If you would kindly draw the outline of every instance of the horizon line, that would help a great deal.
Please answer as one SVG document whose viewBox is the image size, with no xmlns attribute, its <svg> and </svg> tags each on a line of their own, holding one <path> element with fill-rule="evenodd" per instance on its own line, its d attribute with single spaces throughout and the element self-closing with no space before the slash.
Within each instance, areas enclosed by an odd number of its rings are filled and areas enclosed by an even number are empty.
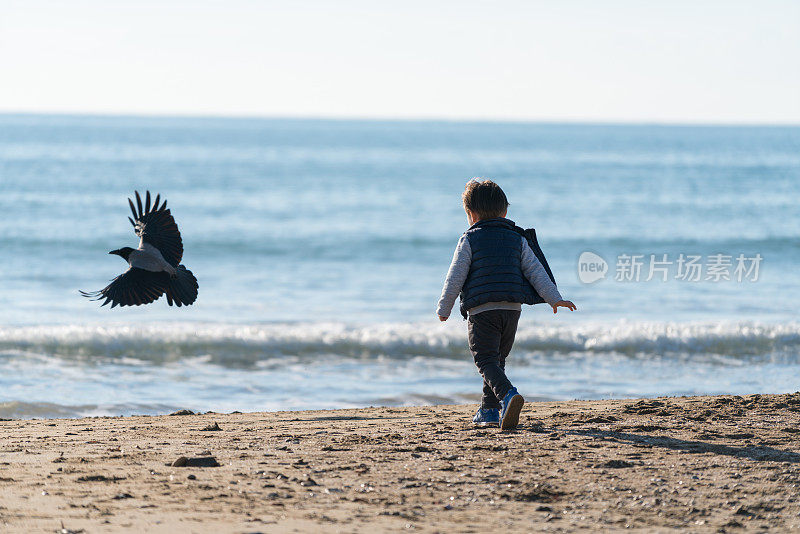
<svg viewBox="0 0 800 534">
<path fill-rule="evenodd" d="M 263 114 L 191 113 L 139 112 L 54 111 L 13 111 L 0 109 L 0 117 L 24 116 L 37 117 L 104 118 L 134 118 L 206 120 L 210 119 L 229 120 L 301 121 L 362 122 L 448 123 L 481 124 L 503 124 L 613 126 L 674 126 L 697 127 L 800 127 L 800 122 L 719 121 L 691 121 L 645 119 L 637 120 L 573 118 L 556 119 L 550 118 L 523 118 L 519 119 L 474 117 L 435 117 L 427 116 L 411 117 L 385 116 L 296 115 Z"/>
</svg>

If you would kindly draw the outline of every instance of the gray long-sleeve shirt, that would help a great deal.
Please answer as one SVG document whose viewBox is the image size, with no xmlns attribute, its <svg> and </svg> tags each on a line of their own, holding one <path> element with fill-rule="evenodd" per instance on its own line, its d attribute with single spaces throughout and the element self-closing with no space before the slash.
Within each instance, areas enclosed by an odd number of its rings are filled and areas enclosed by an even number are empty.
<svg viewBox="0 0 800 534">
<path fill-rule="evenodd" d="M 437 315 L 444 317 L 448 317 L 470 271 L 472 253 L 468 238 L 465 233 L 458 242 L 444 285 L 437 307 Z M 534 288 L 547 303 L 552 305 L 563 299 L 556 286 L 550 279 L 544 267 L 538 259 L 524 237 L 520 237 L 522 244 L 521 267 L 523 274 L 530 282 Z M 468 310 L 468 314 L 473 315 L 480 312 L 496 309 L 502 309 L 521 310 L 521 304 L 512 302 L 489 302 Z"/>
</svg>

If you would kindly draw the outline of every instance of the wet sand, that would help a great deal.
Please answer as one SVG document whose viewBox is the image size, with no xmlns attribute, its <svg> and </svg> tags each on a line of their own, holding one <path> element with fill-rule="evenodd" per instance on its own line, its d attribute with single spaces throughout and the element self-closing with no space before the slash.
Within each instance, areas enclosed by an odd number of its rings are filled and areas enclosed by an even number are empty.
<svg viewBox="0 0 800 534">
<path fill-rule="evenodd" d="M 0 421 L 0 532 L 25 532 L 113 532 L 507 532 L 602 530 L 725 532 L 800 530 L 800 393 L 788 395 L 735 396 L 527 403 L 518 430 L 504 433 L 495 428 L 475 428 L 469 421 L 476 406 L 450 406 L 295 412 Z"/>
</svg>

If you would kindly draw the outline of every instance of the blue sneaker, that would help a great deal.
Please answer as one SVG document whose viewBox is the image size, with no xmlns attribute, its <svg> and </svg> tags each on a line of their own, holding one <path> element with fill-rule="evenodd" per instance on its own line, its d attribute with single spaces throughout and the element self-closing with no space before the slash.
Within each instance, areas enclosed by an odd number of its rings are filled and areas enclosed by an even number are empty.
<svg viewBox="0 0 800 534">
<path fill-rule="evenodd" d="M 490 425 L 498 425 L 500 421 L 500 410 L 496 408 L 491 408 L 489 409 L 479 408 L 472 420 L 475 424 L 483 426 Z"/>
<path fill-rule="evenodd" d="M 520 412 L 524 404 L 524 399 L 518 392 L 516 388 L 512 388 L 507 394 L 501 402 L 500 423 L 500 428 L 503 430 L 515 429 L 518 425 Z"/>
</svg>

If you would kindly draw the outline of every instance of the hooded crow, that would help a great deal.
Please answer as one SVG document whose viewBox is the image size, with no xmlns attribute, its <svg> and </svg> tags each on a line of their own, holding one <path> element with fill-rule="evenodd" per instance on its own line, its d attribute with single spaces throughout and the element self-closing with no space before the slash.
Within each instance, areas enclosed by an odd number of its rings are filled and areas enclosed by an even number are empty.
<svg viewBox="0 0 800 534">
<path fill-rule="evenodd" d="M 83 296 L 96 300 L 104 300 L 102 306 L 112 303 L 111 309 L 116 306 L 136 306 L 153 302 L 165 293 L 169 305 L 190 305 L 195 302 L 198 294 L 198 283 L 192 272 L 180 263 L 183 252 L 181 235 L 165 200 L 159 207 L 160 195 L 157 195 L 152 206 L 150 192 L 146 191 L 146 197 L 143 210 L 141 196 L 135 191 L 136 206 L 128 199 L 133 218 L 128 217 L 140 241 L 138 248 L 124 247 L 108 253 L 120 256 L 130 265 L 127 271 L 113 279 L 106 288 L 93 292 L 80 292 Z"/>
</svg>

